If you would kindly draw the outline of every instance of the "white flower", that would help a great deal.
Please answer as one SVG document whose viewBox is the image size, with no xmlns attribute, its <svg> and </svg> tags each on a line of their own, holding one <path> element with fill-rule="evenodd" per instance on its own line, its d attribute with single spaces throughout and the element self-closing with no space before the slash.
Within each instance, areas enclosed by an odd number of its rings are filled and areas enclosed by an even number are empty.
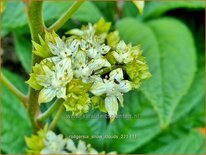
<svg viewBox="0 0 206 155">
<path fill-rule="evenodd" d="M 87 53 L 88 57 L 93 58 L 98 58 L 102 57 L 102 54 L 106 54 L 110 49 L 110 47 L 104 44 L 104 42 L 106 38 L 106 33 L 101 34 L 99 35 L 95 35 L 95 29 L 90 23 L 89 25 L 85 27 L 84 26 L 82 30 L 78 29 L 73 29 L 68 32 L 68 34 L 72 34 L 77 36 L 77 38 L 75 38 L 79 40 L 79 42 L 81 50 L 85 51 Z M 72 38 L 74 37 L 73 35 Z"/>
<path fill-rule="evenodd" d="M 133 48 L 131 45 L 131 44 L 126 45 L 124 41 L 120 41 L 117 45 L 116 47 L 116 51 L 113 51 L 112 53 L 115 58 L 118 61 L 116 62 L 123 63 L 129 63 L 133 61 L 135 57 L 139 54 L 139 48 L 135 48 L 137 47 Z"/>
<path fill-rule="evenodd" d="M 122 93 L 125 93 L 131 90 L 132 88 L 131 83 L 127 80 L 123 80 L 123 73 L 122 69 L 118 68 L 118 69 L 112 71 L 109 75 L 109 79 L 106 79 L 96 78 L 96 80 L 93 85 L 91 89 L 91 92 L 95 95 L 99 96 L 105 94 L 106 94 L 105 103 L 105 107 L 111 117 L 116 115 L 118 110 L 118 100 L 121 106 L 123 106 L 123 97 Z"/>
<path fill-rule="evenodd" d="M 75 39 L 71 40 L 69 38 L 66 42 L 66 44 L 61 38 L 57 37 L 55 39 L 56 44 L 50 43 L 49 42 L 49 47 L 51 51 L 51 52 L 54 56 L 51 58 L 55 64 L 61 61 L 61 60 L 70 58 L 73 55 L 75 55 L 75 52 L 76 54 L 79 48 L 80 43 L 79 40 Z"/>
<path fill-rule="evenodd" d="M 106 58 L 100 57 L 102 58 L 92 59 L 90 62 L 89 59 L 87 57 L 85 52 L 83 51 L 79 51 L 76 56 L 74 60 L 74 75 L 78 78 L 82 78 L 83 82 L 90 82 L 92 78 L 91 76 L 98 72 L 100 70 L 104 67 L 109 67 L 111 66 L 109 62 L 108 62 Z"/>
<path fill-rule="evenodd" d="M 67 142 L 67 147 L 66 145 L 67 150 L 68 150 L 73 154 L 99 154 L 95 149 L 91 148 L 91 147 L 90 145 L 86 145 L 86 143 L 80 140 L 78 143 L 77 148 L 74 143 L 71 139 L 68 139 Z"/>
<path fill-rule="evenodd" d="M 66 150 L 65 152 L 64 149 L 64 148 L 66 144 L 66 140 L 65 138 L 64 140 L 62 135 L 57 135 L 51 131 L 48 131 L 46 135 L 45 144 L 45 148 L 43 150 L 42 149 L 40 153 L 43 154 L 67 154 Z"/>
<path fill-rule="evenodd" d="M 72 80 L 73 76 L 73 72 L 71 66 L 71 60 L 69 59 L 64 59 L 56 64 L 55 66 L 55 70 L 51 70 L 50 68 L 45 65 L 43 65 L 43 69 L 45 73 L 46 74 L 41 75 L 37 75 L 36 79 L 39 85 L 43 86 L 44 88 L 40 91 L 39 96 L 39 103 L 41 103 L 50 102 L 55 96 L 58 98 L 66 98 L 66 85 Z"/>
<path fill-rule="evenodd" d="M 87 52 L 88 57 L 93 58 L 99 58 L 103 57 L 104 54 L 108 53 L 111 48 L 111 47 L 108 46 L 104 44 L 100 45 L 98 45 L 98 44 L 94 46 L 89 48 L 90 49 L 86 50 L 86 54 Z"/>
<path fill-rule="evenodd" d="M 95 34 L 95 30 L 91 23 L 89 23 L 88 26 L 83 26 L 82 29 L 73 29 L 68 31 L 67 34 L 75 35 L 79 37 L 80 37 L 88 42 L 92 43 L 93 41 L 93 39 Z"/>
</svg>

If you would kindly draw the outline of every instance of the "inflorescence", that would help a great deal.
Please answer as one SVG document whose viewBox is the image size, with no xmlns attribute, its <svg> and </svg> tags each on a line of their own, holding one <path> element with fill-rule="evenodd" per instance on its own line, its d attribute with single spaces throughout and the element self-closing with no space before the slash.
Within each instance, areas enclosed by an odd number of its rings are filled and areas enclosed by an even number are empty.
<svg viewBox="0 0 206 155">
<path fill-rule="evenodd" d="M 101 111 L 109 114 L 110 118 L 114 118 L 118 111 L 119 104 L 123 107 L 123 94 L 129 92 L 130 90 L 139 88 L 141 81 L 147 79 L 151 76 L 141 50 L 139 46 L 132 46 L 132 44 L 127 44 L 122 40 L 120 38 L 118 31 L 109 32 L 111 23 L 105 22 L 104 19 L 100 19 L 97 23 L 93 25 L 89 23 L 88 25 L 84 26 L 80 29 L 73 29 L 68 31 L 65 36 L 61 38 L 54 32 L 46 32 L 45 37 L 39 37 L 40 43 L 38 44 L 33 42 L 35 49 L 33 52 L 43 60 L 33 66 L 33 71 L 30 75 L 30 78 L 27 82 L 30 86 L 36 90 L 40 90 L 38 101 L 41 103 L 45 103 L 49 102 L 56 97 L 64 99 L 63 103 L 67 111 L 71 111 L 73 115 L 81 115 L 88 112 L 90 107 L 97 108 Z"/>
<path fill-rule="evenodd" d="M 36 135 L 32 135 L 31 137 L 25 137 L 25 140 L 28 147 L 27 152 L 27 153 L 32 154 L 105 154 L 105 151 L 99 152 L 93 148 L 92 148 L 90 144 L 86 144 L 85 142 L 80 140 L 76 146 L 75 143 L 72 139 L 68 138 L 64 138 L 62 134 L 57 135 L 53 132 L 47 129 L 47 126 L 45 126 L 44 129 L 39 130 Z M 116 154 L 116 152 L 111 152 L 107 154 Z"/>
</svg>

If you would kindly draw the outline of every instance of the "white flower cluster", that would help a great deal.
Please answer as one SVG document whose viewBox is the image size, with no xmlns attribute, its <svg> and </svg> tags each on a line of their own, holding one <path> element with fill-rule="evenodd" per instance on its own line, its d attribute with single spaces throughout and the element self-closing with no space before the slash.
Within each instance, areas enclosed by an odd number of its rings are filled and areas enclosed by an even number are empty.
<svg viewBox="0 0 206 155">
<path fill-rule="evenodd" d="M 54 132 L 50 131 L 47 130 L 47 127 L 45 127 L 45 128 L 38 131 L 37 135 L 33 135 L 30 137 L 26 137 L 26 143 L 28 147 L 27 152 L 31 154 L 105 154 L 105 151 L 99 152 L 93 148 L 92 148 L 90 144 L 86 144 L 85 142 L 80 140 L 76 146 L 74 142 L 72 139 L 67 138 L 63 138 L 63 136 L 62 134 L 56 135 Z M 116 154 L 116 152 L 111 152 L 108 154 Z"/>
<path fill-rule="evenodd" d="M 90 24 L 79 29 L 73 29 L 67 32 L 68 37 L 61 38 L 55 33 L 46 33 L 45 39 L 40 38 L 40 44 L 34 43 L 35 50 L 34 53 L 44 59 L 33 67 L 33 71 L 28 82 L 34 89 L 40 90 L 39 97 L 39 103 L 44 103 L 49 102 L 55 97 L 64 99 L 65 100 L 64 104 L 67 110 L 72 112 L 75 115 L 80 115 L 88 111 L 90 104 L 95 104 L 101 111 L 108 112 L 111 117 L 116 116 L 118 109 L 118 104 L 123 105 L 123 94 L 128 92 L 133 88 L 137 88 L 142 80 L 148 78 L 150 75 L 147 64 L 141 54 L 139 46 L 133 46 L 130 44 L 127 45 L 124 41 L 120 40 L 117 30 L 109 33 L 111 23 L 106 23 L 102 18 L 100 21 L 94 25 Z M 104 100 L 104 103 L 99 101 Z"/>
<path fill-rule="evenodd" d="M 45 146 L 44 147 L 41 151 L 40 154 L 104 154 L 104 152 L 98 153 L 98 151 L 92 148 L 90 144 L 86 145 L 86 143 L 80 140 L 78 143 L 78 145 L 76 146 L 72 139 L 65 138 L 64 140 L 63 135 L 57 135 L 53 132 L 52 131 L 48 131 L 46 134 L 45 142 Z"/>
</svg>

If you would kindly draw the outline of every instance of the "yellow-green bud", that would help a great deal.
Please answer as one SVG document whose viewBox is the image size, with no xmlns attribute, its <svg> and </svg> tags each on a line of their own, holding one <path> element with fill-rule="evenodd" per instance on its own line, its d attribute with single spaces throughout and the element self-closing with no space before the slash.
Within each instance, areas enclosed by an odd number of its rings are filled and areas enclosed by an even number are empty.
<svg viewBox="0 0 206 155">
<path fill-rule="evenodd" d="M 71 93 L 67 95 L 67 98 L 65 102 L 63 103 L 67 111 L 71 111 L 73 115 L 78 116 L 82 115 L 83 114 L 88 112 L 89 108 L 90 99 L 88 94 L 86 93 L 81 95 L 77 95 L 73 93 Z"/>
</svg>

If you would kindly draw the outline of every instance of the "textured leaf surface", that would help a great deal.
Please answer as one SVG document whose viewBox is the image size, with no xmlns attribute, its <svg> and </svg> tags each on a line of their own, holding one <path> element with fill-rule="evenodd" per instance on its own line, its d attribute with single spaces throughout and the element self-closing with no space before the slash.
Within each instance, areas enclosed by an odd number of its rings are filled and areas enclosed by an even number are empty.
<svg viewBox="0 0 206 155">
<path fill-rule="evenodd" d="M 137 91 L 133 91 L 125 95 L 124 100 L 125 101 L 124 106 L 118 114 L 120 115 L 118 116 L 129 116 L 133 117 L 128 119 L 127 118 L 123 118 L 117 119 L 112 123 L 108 125 L 107 130 L 107 135 L 118 135 L 118 139 L 105 139 L 105 144 L 106 150 L 114 150 L 118 152 L 119 153 L 129 153 L 140 147 L 144 144 L 148 142 L 157 135 L 160 131 L 159 123 L 158 122 L 158 118 L 155 112 L 152 108 L 148 103 L 148 101 L 144 98 L 142 94 L 135 92 Z"/>
<path fill-rule="evenodd" d="M 121 21 L 117 24 L 117 28 L 120 32 L 123 39 L 134 44 L 140 44 L 143 49 L 143 54 L 146 58 L 152 74 L 152 78 L 149 80 L 144 82 L 141 88 L 142 91 L 151 102 L 157 112 L 159 116 L 160 122 L 163 127 L 167 126 L 171 121 L 175 109 L 181 99 L 187 92 L 192 82 L 194 76 L 195 70 L 195 49 L 193 40 L 191 35 L 185 25 L 178 21 L 174 19 L 170 18 L 162 18 L 164 19 L 153 20 L 146 24 L 141 23 L 134 19 L 125 19 Z"/>
<path fill-rule="evenodd" d="M 190 134 L 186 135 L 183 137 L 177 140 L 173 141 L 165 146 L 162 147 L 156 150 L 151 152 L 152 154 L 156 153 L 154 154 L 205 154 L 205 140 L 204 135 L 201 134 L 195 131 L 192 131 Z"/>
<path fill-rule="evenodd" d="M 78 136 L 79 135 L 89 135 L 90 137 L 89 139 L 82 139 L 92 144 L 96 148 L 100 151 L 105 150 L 108 152 L 112 151 L 116 151 L 119 153 L 128 153 L 141 146 L 147 142 L 161 131 L 158 122 L 158 118 L 156 114 L 148 104 L 148 101 L 140 102 L 140 98 L 141 94 L 134 91 L 125 95 L 125 99 L 124 107 L 118 113 L 120 117 L 126 116 L 127 118 L 120 118 L 113 121 L 110 125 L 103 116 L 103 113 L 97 113 L 94 115 L 91 113 L 87 116 L 99 116 L 103 118 L 91 119 L 93 118 L 87 119 L 72 119 L 68 118 L 64 115 L 58 125 L 61 131 L 64 134 L 68 136 L 74 135 Z M 103 138 L 96 138 L 92 139 L 91 140 L 91 136 L 108 136 Z M 129 117 L 134 117 L 130 119 Z"/>
<path fill-rule="evenodd" d="M 2 84 L 1 88 L 3 93 L 2 94 L 2 111 L 1 109 L 2 114 L 1 141 L 2 146 L 2 150 L 7 153 L 10 154 L 24 153 L 25 151 L 25 147 L 24 136 L 29 135 L 31 132 L 31 125 L 28 117 L 25 110 L 16 96 L 15 96 Z M 6 70 L 3 70 L 6 77 L 19 89 L 26 94 L 27 90 L 27 86 L 26 85 L 20 77 Z"/>
<path fill-rule="evenodd" d="M 175 115 L 174 116 L 173 121 L 175 121 L 179 119 L 189 112 L 190 110 L 196 106 L 203 105 L 202 108 L 204 105 L 205 89 L 204 88 L 205 84 L 204 79 L 205 79 L 204 70 L 200 68 L 196 74 L 195 78 L 191 87 L 190 88 L 189 92 L 184 96 L 180 103 L 177 107 L 175 111 Z"/>
<path fill-rule="evenodd" d="M 197 1 L 187 0 L 185 1 L 165 1 L 155 2 L 151 2 L 147 3 L 147 4 L 144 11 L 144 18 L 148 18 L 160 16 L 161 15 L 168 11 L 175 9 L 181 8 L 196 9 L 202 9 L 202 11 L 205 7 L 205 5 L 204 1 Z"/>
</svg>

